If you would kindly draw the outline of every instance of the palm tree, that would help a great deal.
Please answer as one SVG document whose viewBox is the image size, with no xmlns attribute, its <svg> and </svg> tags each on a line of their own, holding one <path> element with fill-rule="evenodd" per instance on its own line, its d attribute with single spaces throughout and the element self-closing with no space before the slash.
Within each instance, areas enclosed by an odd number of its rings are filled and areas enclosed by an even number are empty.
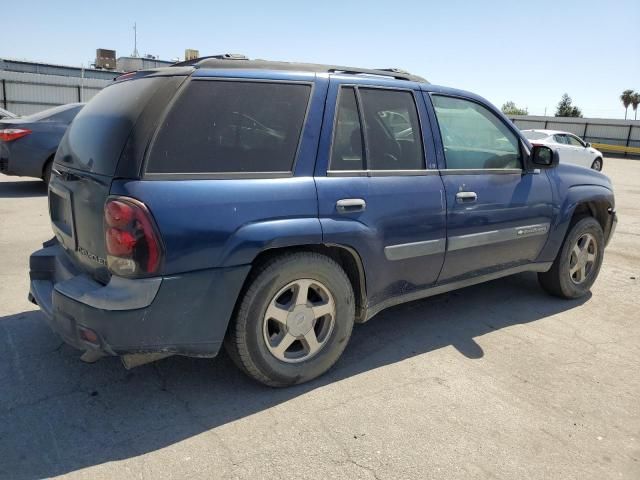
<svg viewBox="0 0 640 480">
<path fill-rule="evenodd" d="M 621 100 L 625 108 L 625 121 L 627 118 L 627 114 L 628 108 L 631 104 L 632 102 L 632 98 L 634 94 L 634 91 L 630 89 L 626 89 L 628 90 L 623 91 L 621 97 L 620 95 L 620 100 Z"/>
<path fill-rule="evenodd" d="M 637 120 L 637 113 L 638 105 L 640 105 L 640 94 L 639 92 L 635 92 L 632 97 L 631 102 L 632 107 L 634 112 L 634 120 Z"/>
</svg>

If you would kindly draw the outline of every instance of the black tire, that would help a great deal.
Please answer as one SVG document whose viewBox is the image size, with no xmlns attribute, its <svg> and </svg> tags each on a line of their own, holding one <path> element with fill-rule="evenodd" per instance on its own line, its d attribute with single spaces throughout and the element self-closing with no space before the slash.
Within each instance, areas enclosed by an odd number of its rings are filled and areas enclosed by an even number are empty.
<svg viewBox="0 0 640 480">
<path fill-rule="evenodd" d="M 43 174 L 42 179 L 45 183 L 47 185 L 49 184 L 51 176 L 52 167 L 53 159 L 48 159 L 43 169 Z"/>
<path fill-rule="evenodd" d="M 344 350 L 351 335 L 355 316 L 355 299 L 351 283 L 342 268 L 333 260 L 323 255 L 310 252 L 296 252 L 277 257 L 265 263 L 254 273 L 236 310 L 225 339 L 225 348 L 236 365 L 248 375 L 263 384 L 274 387 L 282 387 L 307 382 L 321 375 L 334 365 Z M 328 334 L 322 347 L 314 356 L 296 363 L 288 363 L 277 358 L 270 351 L 263 333 L 266 311 L 281 290 L 291 283 L 301 279 L 310 279 L 325 285 L 333 297 L 335 308 L 335 315 L 332 328 Z"/>
<path fill-rule="evenodd" d="M 594 160 L 591 166 L 591 169 L 593 169 L 597 171 L 601 171 L 603 167 L 603 159 L 599 157 L 595 159 Z"/>
<path fill-rule="evenodd" d="M 573 299 L 585 296 L 589 291 L 596 279 L 602 264 L 604 251 L 604 235 L 600 224 L 592 217 L 584 217 L 572 223 L 561 248 L 549 271 L 538 274 L 539 283 L 549 294 L 567 299 Z M 596 257 L 590 269 L 581 282 L 577 284 L 572 277 L 571 271 L 572 251 L 579 241 L 590 234 L 595 242 L 594 252 Z"/>
</svg>

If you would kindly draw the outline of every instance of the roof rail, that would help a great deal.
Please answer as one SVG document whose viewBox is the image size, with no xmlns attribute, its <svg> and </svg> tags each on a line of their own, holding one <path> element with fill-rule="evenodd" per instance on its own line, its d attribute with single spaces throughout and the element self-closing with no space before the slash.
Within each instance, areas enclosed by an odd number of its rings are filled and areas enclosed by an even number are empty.
<svg viewBox="0 0 640 480">
<path fill-rule="evenodd" d="M 225 54 L 220 54 L 200 57 L 175 63 L 171 65 L 171 67 L 182 66 L 190 66 L 195 64 L 203 60 L 209 59 L 228 60 L 250 60 L 245 55 L 236 53 L 227 53 Z"/>
<path fill-rule="evenodd" d="M 403 70 L 395 68 L 369 69 L 342 66 L 294 62 L 272 61 L 257 59 L 250 59 L 243 55 L 239 54 L 223 54 L 219 55 L 206 56 L 173 64 L 172 67 L 181 66 L 192 66 L 204 68 L 213 68 L 232 69 L 236 68 L 245 69 L 270 69 L 274 70 L 340 73 L 356 75 L 369 75 L 425 83 L 429 82 L 421 76 L 411 74 Z"/>
</svg>

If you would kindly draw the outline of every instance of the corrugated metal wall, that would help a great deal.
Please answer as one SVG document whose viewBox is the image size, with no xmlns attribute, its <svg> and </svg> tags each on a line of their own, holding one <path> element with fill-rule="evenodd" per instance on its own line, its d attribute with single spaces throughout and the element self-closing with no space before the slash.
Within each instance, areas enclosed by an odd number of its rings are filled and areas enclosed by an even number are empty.
<svg viewBox="0 0 640 480">
<path fill-rule="evenodd" d="M 65 76 L 17 72 L 0 70 L 0 107 L 20 115 L 26 115 L 59 105 L 77 102 L 85 102 L 89 100 L 100 90 L 113 81 L 113 80 L 89 78 L 69 77 Z"/>
<path fill-rule="evenodd" d="M 588 142 L 633 147 L 640 147 L 640 121 L 626 120 L 599 119 L 533 116 L 510 116 L 511 120 L 521 129 L 544 129 L 568 131 L 579 136 Z"/>
</svg>

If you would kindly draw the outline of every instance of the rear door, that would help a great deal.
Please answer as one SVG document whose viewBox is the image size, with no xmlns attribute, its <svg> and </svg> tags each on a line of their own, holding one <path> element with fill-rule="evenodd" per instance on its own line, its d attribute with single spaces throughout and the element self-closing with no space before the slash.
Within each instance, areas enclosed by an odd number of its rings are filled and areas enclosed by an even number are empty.
<svg viewBox="0 0 640 480">
<path fill-rule="evenodd" d="M 441 172 L 445 187 L 447 207 L 447 252 L 439 283 L 445 283 L 528 263 L 535 261 L 547 238 L 552 214 L 552 196 L 549 181 L 545 173 L 523 171 L 523 148 L 518 136 L 495 112 L 475 99 L 437 94 L 425 95 L 425 99 L 432 102 L 439 127 L 443 161 Z"/>
<path fill-rule="evenodd" d="M 404 81 L 380 81 L 384 84 L 375 88 L 358 79 L 333 77 L 330 83 L 316 173 L 320 217 L 324 243 L 344 245 L 355 249 L 362 259 L 365 269 L 369 304 L 374 305 L 393 297 L 411 292 L 435 283 L 443 263 L 445 242 L 445 213 L 443 185 L 436 169 L 434 149 L 425 108 L 414 83 Z"/>
<path fill-rule="evenodd" d="M 117 174 L 120 160 L 133 164 L 140 161 L 155 126 L 158 113 L 167 103 L 184 77 L 157 77 L 138 79 L 116 83 L 103 89 L 80 111 L 63 137 L 55 157 L 49 189 L 49 204 L 52 226 L 57 239 L 77 265 L 98 280 L 107 281 L 109 276 L 106 266 L 106 253 L 103 223 L 103 209 L 113 179 Z M 121 168 L 122 171 L 131 170 L 134 176 L 140 168 Z"/>
</svg>

